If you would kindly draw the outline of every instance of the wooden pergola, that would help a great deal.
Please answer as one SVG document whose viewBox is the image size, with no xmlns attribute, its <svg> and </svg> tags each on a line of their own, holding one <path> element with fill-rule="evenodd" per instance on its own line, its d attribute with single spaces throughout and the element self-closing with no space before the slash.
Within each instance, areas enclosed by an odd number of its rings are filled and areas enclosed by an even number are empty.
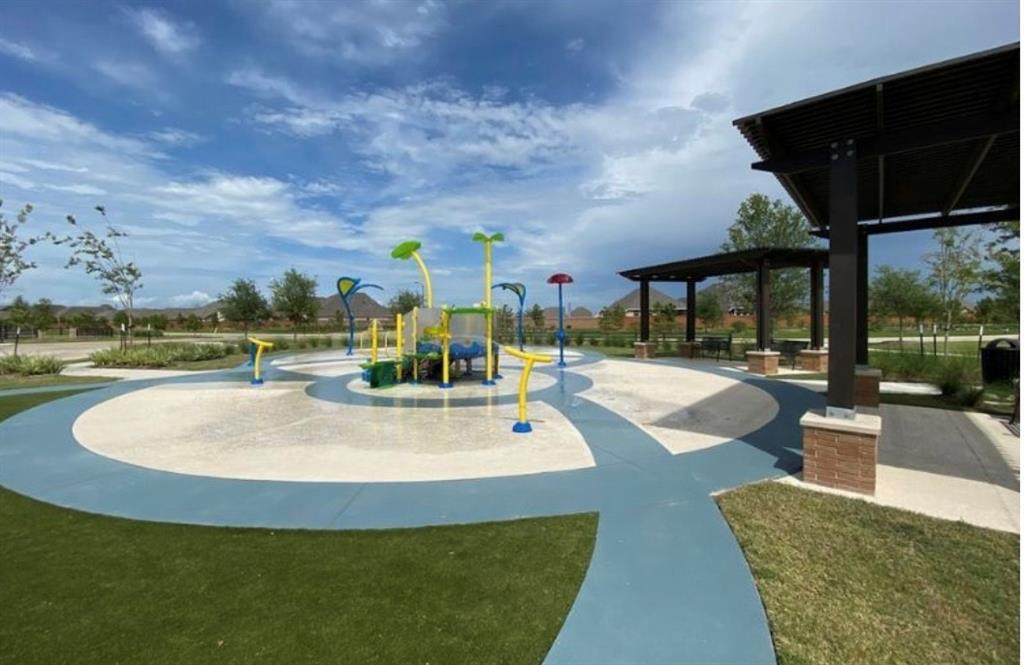
<svg viewBox="0 0 1024 665">
<path fill-rule="evenodd" d="M 811 348 L 820 349 L 824 342 L 823 271 L 829 262 L 827 250 L 809 248 L 757 248 L 718 254 L 621 271 L 620 275 L 640 284 L 640 342 L 648 342 L 650 337 L 650 282 L 684 282 L 687 288 L 686 342 L 695 341 L 695 326 L 696 284 L 710 277 L 749 273 L 756 273 L 755 305 L 757 329 L 757 346 L 759 350 L 768 350 L 771 343 L 770 288 L 770 270 L 788 268 L 806 268 L 809 272 L 811 323 Z"/>
<path fill-rule="evenodd" d="M 868 239 L 875 234 L 1019 220 L 1019 42 L 986 51 L 873 80 L 738 119 L 733 122 L 761 159 L 751 167 L 774 174 L 820 235 L 828 239 L 830 302 L 828 416 L 850 418 L 855 416 L 855 366 L 867 363 Z"/>
</svg>

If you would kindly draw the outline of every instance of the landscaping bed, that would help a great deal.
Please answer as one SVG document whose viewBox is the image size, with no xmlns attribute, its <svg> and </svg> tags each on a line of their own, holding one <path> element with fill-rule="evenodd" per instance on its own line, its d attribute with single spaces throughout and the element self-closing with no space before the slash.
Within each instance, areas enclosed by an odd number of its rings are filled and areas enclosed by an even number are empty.
<svg viewBox="0 0 1024 665">
<path fill-rule="evenodd" d="M 873 504 L 768 482 L 720 495 L 717 499 L 747 558 L 766 609 L 780 664 L 830 663 L 1016 663 L 1019 655 L 1019 537 Z"/>
</svg>

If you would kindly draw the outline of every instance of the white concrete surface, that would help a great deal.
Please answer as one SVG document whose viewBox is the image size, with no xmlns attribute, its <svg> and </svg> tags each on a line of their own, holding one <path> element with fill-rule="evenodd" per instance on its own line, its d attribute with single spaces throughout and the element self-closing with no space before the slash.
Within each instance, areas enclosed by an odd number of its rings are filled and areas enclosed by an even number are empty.
<svg viewBox="0 0 1024 665">
<path fill-rule="evenodd" d="M 1006 420 L 998 418 L 989 414 L 973 412 L 964 413 L 993 444 L 1019 481 L 1020 475 L 1020 462 L 1021 458 L 1020 439 L 1010 431 L 1006 425 Z"/>
<path fill-rule="evenodd" d="M 304 481 L 340 481 L 363 482 L 440 480 L 528 474 L 593 466 L 593 457 L 579 432 L 555 409 L 541 402 L 530 402 L 528 411 L 535 430 L 528 436 L 511 432 L 516 413 L 515 405 L 415 409 L 353 406 L 317 400 L 304 394 L 305 382 L 269 382 L 258 389 L 242 383 L 218 383 L 161 385 L 120 396 L 89 409 L 78 418 L 72 431 L 78 441 L 93 452 L 140 466 L 176 472 L 220 477 Z"/>
<path fill-rule="evenodd" d="M 869 496 L 804 482 L 795 476 L 781 478 L 782 482 L 810 490 L 843 496 L 885 506 L 899 508 L 942 519 L 965 522 L 977 526 L 1020 534 L 1020 493 L 990 483 L 884 465 L 878 465 L 875 496 Z"/>
<path fill-rule="evenodd" d="M 649 433 L 673 454 L 692 452 L 739 438 L 763 426 L 775 418 L 778 412 L 778 405 L 772 397 L 762 390 L 733 379 L 697 371 L 683 366 L 615 360 L 609 359 L 597 364 L 582 366 L 577 371 L 590 377 L 595 384 L 580 395 L 616 412 Z"/>
</svg>

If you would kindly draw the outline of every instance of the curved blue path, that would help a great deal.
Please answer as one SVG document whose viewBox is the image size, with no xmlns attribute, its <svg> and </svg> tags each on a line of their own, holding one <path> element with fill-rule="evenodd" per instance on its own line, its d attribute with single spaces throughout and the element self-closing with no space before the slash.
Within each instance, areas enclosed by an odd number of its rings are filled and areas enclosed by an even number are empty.
<svg viewBox="0 0 1024 665">
<path fill-rule="evenodd" d="M 453 481 L 393 483 L 346 483 L 237 480 L 180 474 L 138 467 L 95 454 L 77 444 L 70 429 L 81 412 L 112 397 L 160 383 L 248 380 L 243 369 L 170 379 L 117 383 L 44 404 L 0 423 L 0 485 L 43 501 L 80 510 L 142 520 L 253 527 L 333 529 L 409 527 L 500 520 L 596 511 L 600 514 L 595 550 L 583 586 L 545 662 L 557 663 L 775 663 L 765 615 L 744 557 L 710 495 L 715 491 L 799 470 L 799 418 L 808 408 L 819 407 L 822 397 L 799 387 L 713 368 L 685 365 L 688 369 L 719 374 L 754 385 L 773 396 L 780 405 L 776 419 L 740 440 L 690 453 L 674 456 L 630 421 L 578 394 L 591 385 L 589 378 L 571 371 L 544 368 L 559 379 L 554 386 L 530 394 L 560 410 L 582 434 L 594 454 L 595 468 L 509 477 Z M 352 404 L 394 405 L 422 408 L 490 403 L 514 404 L 514 396 L 468 399 L 427 397 L 400 400 L 351 392 L 342 380 L 270 368 L 268 381 L 312 381 L 306 392 L 313 398 Z M 601 356 L 586 353 L 573 365 L 595 362 Z"/>
</svg>

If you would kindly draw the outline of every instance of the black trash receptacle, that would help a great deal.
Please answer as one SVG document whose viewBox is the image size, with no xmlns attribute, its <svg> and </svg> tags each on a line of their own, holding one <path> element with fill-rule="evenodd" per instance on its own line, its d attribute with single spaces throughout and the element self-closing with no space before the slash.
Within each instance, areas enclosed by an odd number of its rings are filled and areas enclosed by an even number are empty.
<svg viewBox="0 0 1024 665">
<path fill-rule="evenodd" d="M 989 342 L 981 351 L 981 365 L 983 384 L 989 384 L 1002 381 L 1008 382 L 1019 377 L 1019 350 L 1018 343 L 1014 340 L 1001 338 Z"/>
</svg>

